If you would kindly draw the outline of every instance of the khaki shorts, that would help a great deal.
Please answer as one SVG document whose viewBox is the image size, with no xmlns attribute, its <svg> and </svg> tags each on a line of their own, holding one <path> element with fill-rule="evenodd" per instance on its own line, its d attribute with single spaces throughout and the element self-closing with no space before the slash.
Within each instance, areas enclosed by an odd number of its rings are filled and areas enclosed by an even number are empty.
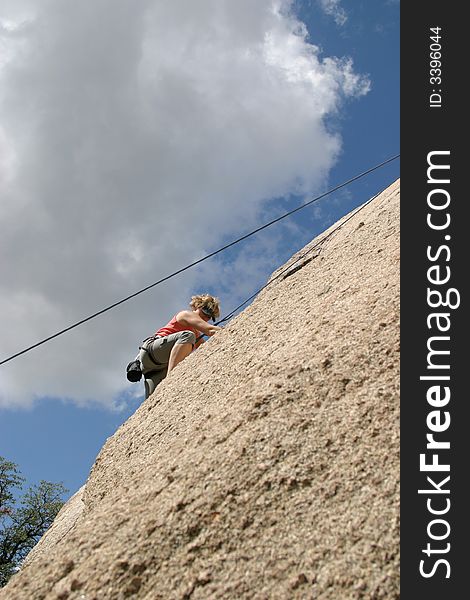
<svg viewBox="0 0 470 600">
<path fill-rule="evenodd" d="M 143 342 L 138 357 L 141 363 L 144 377 L 145 393 L 146 398 L 150 396 L 161 381 L 165 378 L 167 374 L 169 358 L 173 347 L 176 344 L 192 343 L 193 347 L 196 342 L 196 336 L 192 331 L 186 330 L 163 337 L 149 338 Z"/>
</svg>

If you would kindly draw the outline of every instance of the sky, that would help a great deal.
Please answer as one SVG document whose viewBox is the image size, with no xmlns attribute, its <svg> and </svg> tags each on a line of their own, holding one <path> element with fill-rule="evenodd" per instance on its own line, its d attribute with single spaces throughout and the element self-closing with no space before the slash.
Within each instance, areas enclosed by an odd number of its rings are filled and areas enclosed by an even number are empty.
<svg viewBox="0 0 470 600">
<path fill-rule="evenodd" d="M 145 287 L 350 178 L 399 153 L 399 2 L 395 0 L 172 0 L 88 0 L 3 0 L 0 11 L 0 361 Z M 55 339 L 0 366 L 0 455 L 18 464 L 29 485 L 42 480 L 65 483 L 70 497 L 85 481 L 102 445 L 143 401 L 143 386 L 126 381 L 125 366 L 136 354 L 139 343 L 186 306 L 192 293 L 210 292 L 221 299 L 223 317 L 260 288 L 275 269 L 326 228 L 399 177 L 399 161 L 394 162 L 253 237 Z"/>
</svg>

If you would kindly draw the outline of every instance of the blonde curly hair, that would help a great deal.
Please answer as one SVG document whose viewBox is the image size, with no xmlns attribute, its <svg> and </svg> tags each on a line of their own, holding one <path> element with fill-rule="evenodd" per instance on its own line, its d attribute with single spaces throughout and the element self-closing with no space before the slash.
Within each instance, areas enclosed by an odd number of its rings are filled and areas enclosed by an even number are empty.
<svg viewBox="0 0 470 600">
<path fill-rule="evenodd" d="M 214 319 L 218 318 L 220 315 L 220 302 L 218 298 L 213 296 L 209 294 L 200 294 L 191 297 L 190 307 L 194 310 L 201 308 L 207 309 L 213 315 Z"/>
</svg>

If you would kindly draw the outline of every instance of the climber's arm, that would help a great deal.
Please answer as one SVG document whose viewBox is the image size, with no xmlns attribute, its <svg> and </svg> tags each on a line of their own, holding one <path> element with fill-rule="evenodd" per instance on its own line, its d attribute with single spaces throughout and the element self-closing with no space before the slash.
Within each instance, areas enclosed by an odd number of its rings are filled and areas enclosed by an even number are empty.
<svg viewBox="0 0 470 600">
<path fill-rule="evenodd" d="M 213 335 L 222 328 L 215 325 L 211 325 L 202 319 L 198 314 L 193 311 L 181 311 L 176 315 L 176 320 L 184 326 L 188 326 L 188 325 L 197 329 L 209 337 Z"/>
</svg>

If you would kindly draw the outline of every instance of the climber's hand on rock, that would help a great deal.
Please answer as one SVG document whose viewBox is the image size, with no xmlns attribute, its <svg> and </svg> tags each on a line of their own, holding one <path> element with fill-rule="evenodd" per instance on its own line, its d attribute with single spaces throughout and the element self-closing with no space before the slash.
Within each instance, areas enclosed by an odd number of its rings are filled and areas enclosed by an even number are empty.
<svg viewBox="0 0 470 600">
<path fill-rule="evenodd" d="M 223 328 L 215 325 L 210 325 L 208 329 L 206 335 L 211 336 L 218 332 L 219 331 Z"/>
</svg>

